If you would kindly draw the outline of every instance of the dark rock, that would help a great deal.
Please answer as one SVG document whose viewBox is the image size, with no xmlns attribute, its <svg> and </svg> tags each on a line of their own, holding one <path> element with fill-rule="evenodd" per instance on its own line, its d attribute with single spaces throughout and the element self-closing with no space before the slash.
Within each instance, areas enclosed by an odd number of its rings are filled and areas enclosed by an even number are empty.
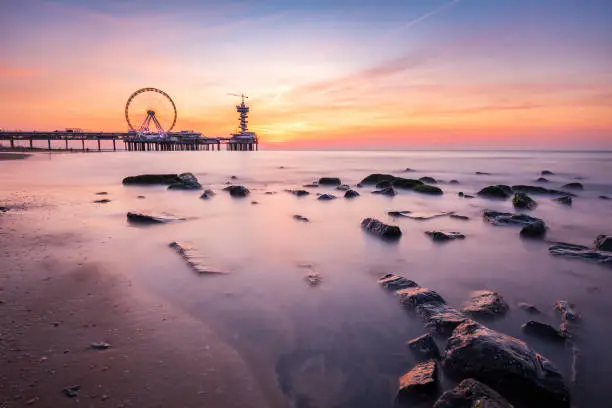
<svg viewBox="0 0 612 408">
<path fill-rule="evenodd" d="M 95 195 L 106 195 L 109 193 L 104 191 L 102 192 L 96 192 Z"/>
<path fill-rule="evenodd" d="M 138 199 L 145 199 L 146 197 L 142 195 L 137 196 Z"/>
<path fill-rule="evenodd" d="M 388 225 L 383 223 L 378 220 L 371 218 L 367 218 L 361 221 L 361 225 L 362 229 L 363 229 L 371 234 L 378 236 L 385 239 L 399 239 L 402 234 L 400 228 L 397 226 Z"/>
<path fill-rule="evenodd" d="M 462 192 L 459 192 L 458 195 L 459 197 L 471 199 L 471 198 L 475 198 L 474 197 L 473 195 L 466 194 Z"/>
<path fill-rule="evenodd" d="M 500 185 L 491 185 L 493 186 L 488 186 L 480 190 L 477 194 L 480 196 L 488 198 L 496 198 L 505 199 L 509 197 L 510 193 Z"/>
<path fill-rule="evenodd" d="M 263 194 L 268 195 L 273 195 L 278 193 L 275 191 L 267 191 Z"/>
<path fill-rule="evenodd" d="M 537 205 L 536 201 L 530 197 L 525 193 L 519 192 L 514 194 L 514 196 L 512 201 L 515 208 L 526 209 L 532 209 L 536 207 Z"/>
<path fill-rule="evenodd" d="M 580 315 L 575 311 L 573 306 L 568 301 L 562 300 L 555 303 L 555 309 L 561 313 L 562 320 L 565 322 L 575 322 L 580 320 Z"/>
<path fill-rule="evenodd" d="M 236 180 L 239 178 L 237 176 L 233 175 L 229 178 L 232 180 Z"/>
<path fill-rule="evenodd" d="M 95 342 L 90 345 L 90 347 L 91 349 L 96 350 L 105 350 L 111 348 L 111 344 L 110 344 L 106 342 Z"/>
<path fill-rule="evenodd" d="M 215 195 L 214 191 L 208 189 L 203 192 L 203 194 L 199 197 L 202 199 L 208 199 Z"/>
<path fill-rule="evenodd" d="M 396 294 L 400 297 L 400 301 L 406 308 L 410 309 L 414 309 L 418 306 L 428 303 L 439 304 L 444 304 L 445 302 L 443 298 L 439 294 L 433 290 L 425 288 L 419 287 L 415 287 L 413 288 L 408 288 L 397 291 Z"/>
<path fill-rule="evenodd" d="M 8 207 L 0 206 L 0 212 L 7 212 L 11 209 Z"/>
<path fill-rule="evenodd" d="M 538 308 L 533 305 L 528 303 L 523 302 L 519 302 L 518 305 L 519 308 L 530 314 L 539 314 L 540 312 Z"/>
<path fill-rule="evenodd" d="M 561 188 L 569 189 L 582 190 L 584 189 L 584 188 L 582 184 L 578 182 L 574 182 L 563 185 Z"/>
<path fill-rule="evenodd" d="M 305 222 L 309 222 L 309 219 L 298 214 L 293 215 L 293 217 L 295 220 Z"/>
<path fill-rule="evenodd" d="M 549 180 L 543 177 L 541 177 L 537 179 L 536 182 L 547 183 L 549 182 Z"/>
<path fill-rule="evenodd" d="M 433 338 L 430 334 L 426 334 L 408 342 L 407 345 L 409 349 L 417 361 L 421 361 L 433 359 L 440 359 L 440 354 L 437 346 Z"/>
<path fill-rule="evenodd" d="M 612 265 L 612 254 L 605 251 L 601 251 L 580 245 L 559 242 L 549 247 L 549 254 L 556 256 L 563 256 L 593 261 L 608 265 Z"/>
<path fill-rule="evenodd" d="M 183 173 L 178 176 L 180 181 L 176 183 L 169 185 L 168 189 L 179 190 L 198 190 L 202 188 L 201 184 L 199 182 L 195 176 L 191 173 Z"/>
<path fill-rule="evenodd" d="M 336 199 L 336 196 L 335 196 L 331 194 L 320 194 L 317 199 L 319 200 L 323 200 L 323 201 L 327 200 L 331 200 Z"/>
<path fill-rule="evenodd" d="M 429 302 L 417 306 L 416 311 L 426 323 L 427 328 L 438 334 L 446 336 L 450 335 L 457 326 L 467 320 L 469 318 L 456 309 L 443 303 L 435 302 Z"/>
<path fill-rule="evenodd" d="M 448 216 L 452 214 L 452 212 L 413 212 L 406 210 L 404 211 L 391 211 L 387 213 L 389 216 L 396 217 L 405 217 L 416 220 L 427 220 L 439 217 Z"/>
<path fill-rule="evenodd" d="M 351 189 L 351 187 L 350 186 L 346 184 L 342 184 L 342 185 L 336 187 L 337 190 L 342 191 L 347 191 Z"/>
<path fill-rule="evenodd" d="M 392 182 L 389 180 L 385 180 L 378 183 L 377 183 L 375 187 L 378 189 L 382 189 L 392 187 Z"/>
<path fill-rule="evenodd" d="M 565 195 L 567 196 L 563 196 L 556 198 L 553 199 L 553 200 L 561 204 L 571 206 L 573 201 L 571 196 L 569 196 Z"/>
<path fill-rule="evenodd" d="M 602 235 L 598 235 L 595 240 L 595 248 L 596 248 L 602 251 L 607 251 L 612 252 L 612 236 Z"/>
<path fill-rule="evenodd" d="M 372 194 L 376 194 L 390 196 L 394 196 L 398 193 L 392 188 L 394 187 L 389 187 L 387 188 L 386 188 L 379 190 L 372 191 Z"/>
<path fill-rule="evenodd" d="M 74 398 L 78 397 L 78 394 L 80 390 L 80 385 L 71 385 L 73 386 L 69 386 L 62 389 L 62 393 L 67 397 L 70 398 Z"/>
<path fill-rule="evenodd" d="M 109 199 L 102 199 L 98 200 L 95 200 L 94 203 L 97 203 L 102 204 L 111 202 L 111 200 Z"/>
<path fill-rule="evenodd" d="M 450 218 L 462 220 L 468 220 L 471 219 L 467 216 L 456 214 L 450 214 Z"/>
<path fill-rule="evenodd" d="M 397 177 L 392 182 L 393 187 L 400 189 L 403 189 L 414 190 L 416 187 L 425 185 L 419 180 L 409 179 Z"/>
<path fill-rule="evenodd" d="M 491 175 L 491 173 L 485 172 L 476 171 L 475 174 L 478 175 Z"/>
<path fill-rule="evenodd" d="M 402 171 L 406 172 L 413 172 L 416 170 L 409 168 L 407 168 Z"/>
<path fill-rule="evenodd" d="M 523 214 L 517 214 L 500 212 L 492 210 L 485 210 L 483 213 L 483 218 L 489 222 L 494 225 L 505 225 L 509 224 L 520 225 L 526 225 L 531 224 L 537 222 L 542 222 L 541 219 Z"/>
<path fill-rule="evenodd" d="M 522 326 L 523 331 L 527 334 L 549 340 L 560 341 L 565 340 L 565 336 L 558 330 L 551 326 L 551 325 L 531 320 L 533 321 L 529 321 Z"/>
<path fill-rule="evenodd" d="M 453 179 L 451 180 L 450 180 L 449 184 L 460 184 L 458 180 Z"/>
<path fill-rule="evenodd" d="M 395 291 L 408 288 L 418 287 L 417 283 L 413 281 L 397 275 L 391 274 L 387 274 L 377 281 L 383 287 L 389 290 Z"/>
<path fill-rule="evenodd" d="M 451 240 L 460 239 L 464 239 L 465 235 L 461 233 L 457 232 L 432 231 L 426 231 L 425 233 L 432 238 L 433 241 L 438 242 L 443 242 Z"/>
<path fill-rule="evenodd" d="M 435 178 L 426 176 L 424 177 L 419 178 L 419 181 L 422 181 L 423 183 L 432 184 L 437 184 L 437 180 Z"/>
<path fill-rule="evenodd" d="M 311 193 L 305 190 L 299 190 L 301 189 L 295 190 L 288 189 L 284 191 L 299 197 L 308 195 Z"/>
<path fill-rule="evenodd" d="M 444 393 L 435 404 L 433 408 L 514 408 L 507 400 L 494 390 L 481 382 L 469 378 L 462 381 L 454 388 Z"/>
<path fill-rule="evenodd" d="M 318 182 L 319 185 L 340 185 L 342 184 L 340 178 L 332 177 L 322 177 L 324 178 L 320 178 Z"/>
<path fill-rule="evenodd" d="M 403 399 L 416 397 L 428 394 L 436 394 L 438 382 L 437 368 L 435 360 L 430 360 L 418 364 L 405 374 L 399 379 L 399 388 L 397 398 L 401 400 Z"/>
<path fill-rule="evenodd" d="M 546 227 L 543 221 L 537 221 L 526 225 L 521 229 L 520 234 L 522 237 L 529 238 L 543 238 L 546 234 Z"/>
<path fill-rule="evenodd" d="M 223 190 L 229 192 L 230 196 L 235 197 L 245 197 L 250 194 L 250 192 L 246 187 L 239 185 L 231 185 L 229 186 L 224 188 Z"/>
<path fill-rule="evenodd" d="M 357 191 L 353 190 L 347 190 L 344 195 L 344 197 L 348 199 L 353 198 L 354 198 L 360 195 Z"/>
<path fill-rule="evenodd" d="M 312 184 L 306 184 L 302 186 L 305 188 L 316 188 L 320 186 L 316 183 L 310 183 Z"/>
<path fill-rule="evenodd" d="M 600 194 L 599 199 L 607 200 L 611 199 L 607 196 L 605 195 L 601 195 Z"/>
<path fill-rule="evenodd" d="M 312 271 L 310 271 L 306 276 L 305 278 L 309 285 L 312 286 L 318 286 L 321 282 L 322 279 L 320 274 L 316 272 Z"/>
<path fill-rule="evenodd" d="M 494 291 L 482 290 L 473 292 L 470 300 L 466 303 L 462 309 L 464 313 L 475 316 L 491 317 L 503 315 L 509 310 L 509 306 L 500 294 Z"/>
<path fill-rule="evenodd" d="M 405 216 L 411 212 L 409 211 L 390 211 L 386 214 L 392 217 L 400 217 Z"/>
<path fill-rule="evenodd" d="M 123 179 L 122 183 L 125 185 L 170 185 L 176 183 L 181 183 L 181 179 L 180 179 L 178 174 L 146 174 L 140 175 L 127 177 Z"/>
<path fill-rule="evenodd" d="M 206 264 L 206 257 L 200 254 L 198 250 L 188 243 L 180 242 L 173 242 L 168 245 L 175 250 L 183 259 L 188 266 L 196 272 L 200 274 L 221 274 L 226 273 L 228 271 L 213 267 Z"/>
<path fill-rule="evenodd" d="M 558 190 L 550 189 L 545 188 L 540 186 L 520 185 L 515 185 L 511 187 L 513 191 L 539 195 L 575 195 L 570 193 Z"/>
<path fill-rule="evenodd" d="M 414 186 L 412 190 L 419 193 L 433 195 L 442 195 L 443 191 L 439 188 L 434 186 L 423 184 L 422 185 L 418 185 Z"/>
<path fill-rule="evenodd" d="M 543 170 L 541 173 L 541 175 L 554 175 L 554 173 L 548 170 Z"/>
<path fill-rule="evenodd" d="M 388 174 L 371 174 L 365 178 L 359 183 L 365 185 L 373 184 L 377 184 L 381 182 L 382 181 L 392 181 L 396 179 L 396 177 L 392 175 Z"/>
<path fill-rule="evenodd" d="M 160 217 L 145 214 L 129 212 L 128 211 L 127 216 L 128 221 L 134 223 L 152 224 L 159 223 L 165 223 L 173 220 L 172 219 Z"/>
<path fill-rule="evenodd" d="M 497 390 L 519 406 L 544 407 L 570 408 L 570 394 L 561 374 L 546 358 L 537 353 L 523 341 L 490 329 L 478 323 L 468 320 L 457 327 L 448 341 L 442 361 L 443 370 L 454 380 L 473 378 Z"/>
<path fill-rule="evenodd" d="M 257 205 L 260 203 L 257 201 L 251 201 L 251 204 L 253 205 Z"/>
</svg>

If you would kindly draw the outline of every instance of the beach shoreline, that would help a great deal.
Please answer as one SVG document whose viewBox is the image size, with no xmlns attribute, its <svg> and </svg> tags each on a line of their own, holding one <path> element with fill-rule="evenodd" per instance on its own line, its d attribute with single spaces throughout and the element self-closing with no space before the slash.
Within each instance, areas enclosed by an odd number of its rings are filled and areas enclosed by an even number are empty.
<svg viewBox="0 0 612 408">
<path fill-rule="evenodd" d="M 29 158 L 32 154 L 20 153 L 14 153 L 10 152 L 0 151 L 0 161 L 16 160 L 20 160 Z"/>
</svg>

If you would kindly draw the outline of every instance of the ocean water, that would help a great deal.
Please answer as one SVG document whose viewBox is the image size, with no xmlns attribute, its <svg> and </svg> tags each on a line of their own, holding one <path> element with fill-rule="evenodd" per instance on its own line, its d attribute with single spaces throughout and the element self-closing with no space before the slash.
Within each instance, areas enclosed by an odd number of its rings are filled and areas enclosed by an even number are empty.
<svg viewBox="0 0 612 408">
<path fill-rule="evenodd" d="M 546 187 L 555 188 L 577 179 L 584 185 L 572 207 L 563 206 L 544 196 L 534 196 L 540 205 L 528 214 L 544 219 L 549 228 L 547 240 L 590 245 L 598 234 L 612 234 L 612 200 L 599 200 L 598 195 L 612 195 L 612 153 L 582 152 L 223 152 L 133 152 L 74 154 L 37 154 L 27 160 L 0 162 L 0 204 L 18 206 L 16 212 L 37 234 L 80 235 L 87 238 L 77 249 L 59 245 L 53 251 L 69 260 L 75 250 L 136 282 L 193 316 L 212 325 L 251 365 L 253 372 L 274 372 L 281 388 L 295 407 L 393 407 L 398 377 L 414 365 L 405 342 L 426 332 L 422 321 L 403 310 L 394 296 L 378 287 L 377 278 L 384 273 L 397 273 L 439 292 L 452 305 L 459 308 L 473 290 L 487 289 L 499 291 L 512 307 L 507 316 L 486 323 L 490 327 L 522 339 L 551 360 L 564 373 L 577 407 L 605 407 L 612 362 L 608 346 L 612 338 L 612 268 L 591 263 L 549 256 L 546 242 L 520 239 L 519 228 L 493 226 L 481 220 L 484 209 L 514 212 L 511 201 L 459 198 L 458 191 L 473 194 L 488 184 L 533 184 L 543 169 L 555 172 Z M 356 188 L 362 196 L 348 201 L 333 187 L 312 188 L 309 196 L 297 197 L 283 191 L 332 175 L 353 186 L 370 173 L 388 173 L 411 178 L 430 176 L 440 180 L 443 196 L 429 196 L 400 190 L 395 198 L 370 194 L 374 187 Z M 533 318 L 516 306 L 518 302 L 532 303 L 543 312 L 535 319 L 558 326 L 559 318 L 552 306 L 561 298 L 574 303 L 583 316 L 575 346 L 580 350 L 574 370 L 569 348 L 523 335 L 520 325 Z M 121 179 L 132 174 L 193 172 L 204 186 L 218 193 L 209 200 L 201 200 L 197 191 L 170 191 L 161 186 L 122 186 Z M 192 243 L 213 266 L 230 271 L 227 275 L 201 276 L 194 273 L 168 245 L 172 240 Z M 360 221 L 367 216 L 400 226 L 404 236 L 396 243 L 384 242 L 361 231 Z M 386 216 L 389 210 L 450 211 L 471 217 L 466 221 L 442 217 L 424 221 Z M 126 211 L 173 215 L 187 220 L 160 225 L 138 226 L 126 222 Z M 432 242 L 424 232 L 435 229 L 463 232 L 467 239 L 440 244 Z M 247 186 L 252 194 L 246 199 L 234 199 L 221 189 L 229 182 Z M 314 271 L 321 276 L 320 284 L 311 287 L 305 277 Z M 338 200 L 317 201 L 316 192 L 337 194 Z M 310 218 L 308 223 L 293 220 L 294 213 Z M 101 197 L 113 200 L 107 204 L 92 203 Z M 95 196 L 98 191 L 108 191 L 107 197 Z M 461 184 L 447 184 L 453 178 Z"/>
</svg>

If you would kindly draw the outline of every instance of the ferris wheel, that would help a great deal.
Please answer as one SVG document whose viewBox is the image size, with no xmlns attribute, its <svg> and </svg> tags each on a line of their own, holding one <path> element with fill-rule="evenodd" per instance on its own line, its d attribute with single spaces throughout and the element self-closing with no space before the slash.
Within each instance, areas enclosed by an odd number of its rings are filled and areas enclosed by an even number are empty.
<svg viewBox="0 0 612 408">
<path fill-rule="evenodd" d="M 140 89 L 135 92 L 129 97 L 125 106 L 125 116 L 129 129 L 135 132 L 140 136 L 147 136 L 156 135 L 159 137 L 166 137 L 169 132 L 174 128 L 177 118 L 177 111 L 174 102 L 169 95 L 160 89 L 150 87 Z"/>
</svg>

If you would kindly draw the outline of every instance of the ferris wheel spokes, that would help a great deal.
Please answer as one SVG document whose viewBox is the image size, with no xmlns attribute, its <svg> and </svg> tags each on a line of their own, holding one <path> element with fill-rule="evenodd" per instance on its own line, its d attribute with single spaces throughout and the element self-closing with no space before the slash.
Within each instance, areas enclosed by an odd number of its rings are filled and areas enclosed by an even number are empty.
<svg viewBox="0 0 612 408">
<path fill-rule="evenodd" d="M 163 128 L 157 119 L 155 115 L 155 111 L 151 110 L 147 110 L 147 115 L 145 119 L 139 129 L 137 133 L 140 137 L 141 136 L 151 135 L 150 126 L 152 121 L 154 125 L 157 131 L 158 132 L 154 132 L 161 137 L 166 137 L 167 133 Z"/>
</svg>

